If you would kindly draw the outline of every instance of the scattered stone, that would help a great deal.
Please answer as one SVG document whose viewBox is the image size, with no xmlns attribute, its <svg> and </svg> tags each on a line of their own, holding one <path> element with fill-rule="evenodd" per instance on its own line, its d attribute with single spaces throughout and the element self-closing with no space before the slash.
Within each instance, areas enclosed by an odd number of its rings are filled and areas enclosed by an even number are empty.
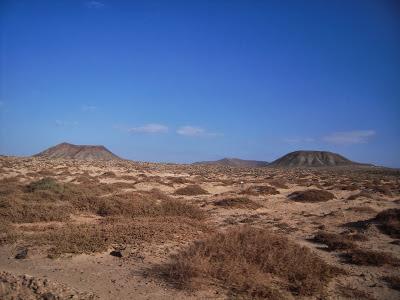
<svg viewBox="0 0 400 300">
<path fill-rule="evenodd" d="M 117 257 L 122 258 L 123 256 L 122 250 L 114 250 L 110 252 L 110 255 Z"/>
<path fill-rule="evenodd" d="M 28 248 L 27 248 L 23 247 L 25 248 L 20 249 L 15 256 L 15 259 L 25 259 L 28 255 Z"/>
</svg>

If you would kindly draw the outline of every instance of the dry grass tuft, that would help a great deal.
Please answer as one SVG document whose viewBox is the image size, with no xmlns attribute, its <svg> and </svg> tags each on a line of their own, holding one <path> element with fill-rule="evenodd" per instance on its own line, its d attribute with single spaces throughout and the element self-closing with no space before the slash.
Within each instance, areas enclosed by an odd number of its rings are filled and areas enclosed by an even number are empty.
<svg viewBox="0 0 400 300">
<path fill-rule="evenodd" d="M 105 218 L 100 224 L 68 224 L 63 227 L 43 233 L 39 233 L 28 238 L 31 243 L 50 246 L 48 251 L 49 257 L 53 258 L 65 253 L 79 254 L 80 253 L 94 253 L 107 251 L 113 245 L 139 244 L 145 242 L 158 243 L 163 241 L 176 239 L 175 235 L 179 234 L 181 238 L 196 235 L 199 230 L 208 230 L 201 222 L 187 218 L 168 217 L 148 218 L 143 217 L 134 219 L 135 220 L 122 217 Z"/>
<path fill-rule="evenodd" d="M 64 192 L 64 185 L 58 183 L 53 178 L 44 178 L 42 179 L 31 183 L 25 186 L 15 185 L 9 185 L 9 189 L 0 195 L 0 217 L 4 220 L 10 222 L 27 222 L 50 221 L 60 221 L 67 220 L 73 209 L 72 204 L 62 201 L 61 197 Z"/>
<path fill-rule="evenodd" d="M 353 249 L 341 255 L 341 256 L 346 262 L 357 265 L 372 266 L 380 266 L 387 265 L 400 266 L 400 260 L 390 254 L 390 253 L 374 251 L 371 250 Z"/>
<path fill-rule="evenodd" d="M 3 219 L 0 219 L 0 246 L 5 244 L 9 244 L 15 242 L 17 238 L 17 235 L 14 229 L 11 224 Z"/>
<path fill-rule="evenodd" d="M 281 180 L 270 180 L 272 181 L 268 181 L 268 184 L 272 185 L 273 187 L 283 189 L 287 189 L 289 188 L 286 183 L 285 181 Z"/>
<path fill-rule="evenodd" d="M 1 218 L 9 222 L 23 223 L 28 222 L 53 221 L 63 221 L 68 220 L 70 215 L 73 210 L 71 204 L 58 202 L 59 203 L 38 203 L 36 202 L 28 203 L 19 199 L 15 199 L 15 201 L 0 199 L 0 218 Z"/>
<path fill-rule="evenodd" d="M 247 226 L 243 228 L 235 228 L 225 233 L 217 233 L 205 240 L 197 242 L 184 251 L 174 256 L 169 264 L 162 266 L 161 270 L 167 280 L 181 288 L 194 287 L 195 283 L 215 281 L 228 289 L 230 293 L 254 299 L 285 299 L 288 293 L 304 296 L 321 294 L 325 286 L 338 271 L 327 264 L 307 248 L 298 246 L 284 237 L 273 233 L 267 230 Z"/>
<path fill-rule="evenodd" d="M 261 207 L 263 206 L 253 201 L 246 197 L 233 197 L 231 198 L 226 198 L 214 201 L 214 205 L 219 206 L 226 208 L 232 208 L 251 209 L 256 209 Z"/>
<path fill-rule="evenodd" d="M 100 175 L 101 178 L 114 178 L 118 176 L 113 172 L 111 171 L 107 171 Z"/>
<path fill-rule="evenodd" d="M 349 284 L 347 285 L 341 285 L 338 287 L 338 291 L 340 295 L 346 299 L 357 299 L 362 300 L 360 299 L 369 300 L 375 300 L 375 298 L 371 296 L 368 292 L 361 290 L 357 289 L 357 288 L 352 286 Z"/>
<path fill-rule="evenodd" d="M 309 203 L 322 202 L 328 201 L 335 198 L 334 194 L 331 193 L 327 191 L 323 190 L 309 189 L 311 190 L 297 191 L 292 193 L 287 197 L 290 199 L 297 202 L 305 202 Z"/>
<path fill-rule="evenodd" d="M 207 194 L 209 193 L 200 186 L 195 184 L 191 185 L 189 185 L 185 187 L 177 189 L 174 194 L 179 195 L 198 195 Z"/>
<path fill-rule="evenodd" d="M 369 206 L 353 206 L 355 207 L 350 207 L 346 209 L 357 213 L 365 213 L 370 214 L 378 212 L 373 208 Z"/>
<path fill-rule="evenodd" d="M 400 238 L 400 209 L 387 209 L 377 214 L 377 215 L 374 220 L 374 221 L 378 223 L 378 226 L 381 231 L 393 238 Z"/>
<path fill-rule="evenodd" d="M 382 279 L 387 282 L 392 289 L 399 290 L 400 292 L 400 276 L 385 276 L 387 277 L 383 277 Z"/>
<path fill-rule="evenodd" d="M 197 219 L 203 218 L 203 213 L 199 208 L 192 206 L 180 201 L 172 199 L 158 190 L 153 190 L 149 192 L 135 192 L 119 195 L 112 194 L 107 196 L 103 196 L 113 191 L 113 186 L 101 184 L 76 184 L 70 183 L 62 184 L 50 178 L 46 178 L 33 182 L 24 187 L 24 186 L 13 185 L 9 190 L 3 189 L 0 193 L 0 217 L 4 220 L 10 222 L 29 222 L 52 221 L 63 221 L 68 220 L 71 213 L 91 212 L 104 216 L 122 215 L 126 217 L 149 216 L 182 216 Z"/>
<path fill-rule="evenodd" d="M 183 184 L 190 183 L 190 180 L 186 179 L 187 178 L 181 177 L 170 176 L 166 178 L 173 184 Z"/>
<path fill-rule="evenodd" d="M 370 194 L 371 193 L 369 193 L 365 191 L 362 191 L 356 194 L 351 195 L 346 199 L 349 200 L 355 200 L 359 198 L 359 197 L 372 198 Z"/>
<path fill-rule="evenodd" d="M 251 186 L 246 189 L 240 192 L 240 194 L 253 195 L 253 196 L 262 195 L 273 195 L 281 193 L 273 187 L 269 186 Z"/>
<path fill-rule="evenodd" d="M 199 220 L 204 219 L 204 213 L 198 208 L 178 200 L 167 198 L 160 201 L 160 199 L 151 194 L 130 193 L 130 194 L 101 198 L 98 203 L 98 207 L 96 213 L 102 216 L 112 216 L 119 215 L 132 218 L 137 217 L 149 216 L 153 217 L 162 216 L 175 216 L 186 217 Z"/>
<path fill-rule="evenodd" d="M 63 186 L 57 183 L 57 181 L 53 178 L 49 177 L 45 177 L 45 178 L 35 181 L 31 183 L 26 186 L 26 192 L 30 192 L 30 193 L 38 191 L 43 191 L 43 190 L 57 193 L 61 193 L 63 190 Z"/>
<path fill-rule="evenodd" d="M 112 186 L 101 184 L 86 184 L 60 183 L 50 178 L 45 178 L 23 186 L 18 184 L 10 185 L 11 189 L 0 188 L 0 244 L 16 242 L 16 235 L 10 222 L 19 223 L 58 221 L 68 221 L 71 214 L 77 214 L 90 212 L 102 216 L 100 224 L 76 224 L 68 223 L 64 226 L 40 226 L 36 229 L 32 226 L 27 226 L 29 233 L 18 236 L 22 241 L 26 241 L 34 245 L 45 245 L 50 247 L 49 256 L 54 257 L 64 253 L 89 253 L 106 251 L 112 243 L 134 243 L 146 241 L 156 241 L 176 238 L 175 234 L 182 236 L 196 236 L 197 232 L 206 228 L 203 223 L 204 213 L 197 207 L 188 204 L 180 200 L 173 199 L 158 190 L 152 190 L 148 192 L 134 192 L 122 194 L 115 194 Z"/>
<path fill-rule="evenodd" d="M 333 233 L 323 232 L 325 231 L 321 231 L 316 234 L 312 240 L 315 242 L 327 245 L 328 246 L 328 250 L 332 251 L 341 250 L 353 249 L 355 246 L 352 240 L 346 236 Z"/>
</svg>

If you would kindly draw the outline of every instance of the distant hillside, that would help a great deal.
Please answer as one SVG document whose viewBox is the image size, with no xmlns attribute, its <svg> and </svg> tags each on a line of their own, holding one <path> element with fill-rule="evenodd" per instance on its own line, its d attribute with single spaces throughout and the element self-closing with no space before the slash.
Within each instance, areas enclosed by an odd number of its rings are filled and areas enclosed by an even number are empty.
<svg viewBox="0 0 400 300">
<path fill-rule="evenodd" d="M 215 161 L 205 161 L 193 163 L 196 165 L 219 165 L 233 167 L 241 167 L 245 168 L 256 167 L 264 167 L 268 165 L 268 162 L 263 161 L 249 160 L 245 160 L 234 158 L 223 158 L 223 159 Z"/>
<path fill-rule="evenodd" d="M 66 143 L 62 143 L 55 146 L 49 148 L 33 156 L 37 157 L 52 158 L 70 159 L 93 160 L 116 160 L 121 159 L 103 146 L 99 145 L 94 146 L 92 145 L 77 145 Z"/>
<path fill-rule="evenodd" d="M 338 154 L 326 151 L 296 151 L 287 154 L 280 158 L 272 162 L 269 166 L 274 167 L 325 167 L 340 166 L 363 165 L 352 161 Z"/>
</svg>

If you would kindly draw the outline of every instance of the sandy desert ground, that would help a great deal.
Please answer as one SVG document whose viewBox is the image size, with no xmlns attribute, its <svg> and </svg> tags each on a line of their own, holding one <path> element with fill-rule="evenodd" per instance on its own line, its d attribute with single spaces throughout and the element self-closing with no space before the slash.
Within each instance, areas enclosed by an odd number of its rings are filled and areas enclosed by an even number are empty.
<svg viewBox="0 0 400 300">
<path fill-rule="evenodd" d="M 34 158 L 0 157 L 0 299 L 327 299 L 400 299 L 400 171 L 380 168 L 283 169 L 265 168 L 246 169 L 211 166 L 142 163 L 127 161 L 94 162 L 71 160 L 53 160 Z"/>
</svg>

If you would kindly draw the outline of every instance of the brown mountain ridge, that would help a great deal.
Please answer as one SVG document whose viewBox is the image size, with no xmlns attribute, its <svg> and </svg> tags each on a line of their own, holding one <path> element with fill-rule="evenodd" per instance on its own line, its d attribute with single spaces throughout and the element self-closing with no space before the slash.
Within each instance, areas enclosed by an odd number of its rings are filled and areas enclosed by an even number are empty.
<svg viewBox="0 0 400 300">
<path fill-rule="evenodd" d="M 57 159 L 68 159 L 91 160 L 117 160 L 122 159 L 110 151 L 105 147 L 101 145 L 76 145 L 65 142 L 49 148 L 33 156 L 35 157 L 39 157 Z"/>
<path fill-rule="evenodd" d="M 324 167 L 347 166 L 366 166 L 366 164 L 363 164 L 352 161 L 339 154 L 327 151 L 295 151 L 285 155 L 278 159 L 270 163 L 269 166 L 274 167 Z"/>
</svg>

